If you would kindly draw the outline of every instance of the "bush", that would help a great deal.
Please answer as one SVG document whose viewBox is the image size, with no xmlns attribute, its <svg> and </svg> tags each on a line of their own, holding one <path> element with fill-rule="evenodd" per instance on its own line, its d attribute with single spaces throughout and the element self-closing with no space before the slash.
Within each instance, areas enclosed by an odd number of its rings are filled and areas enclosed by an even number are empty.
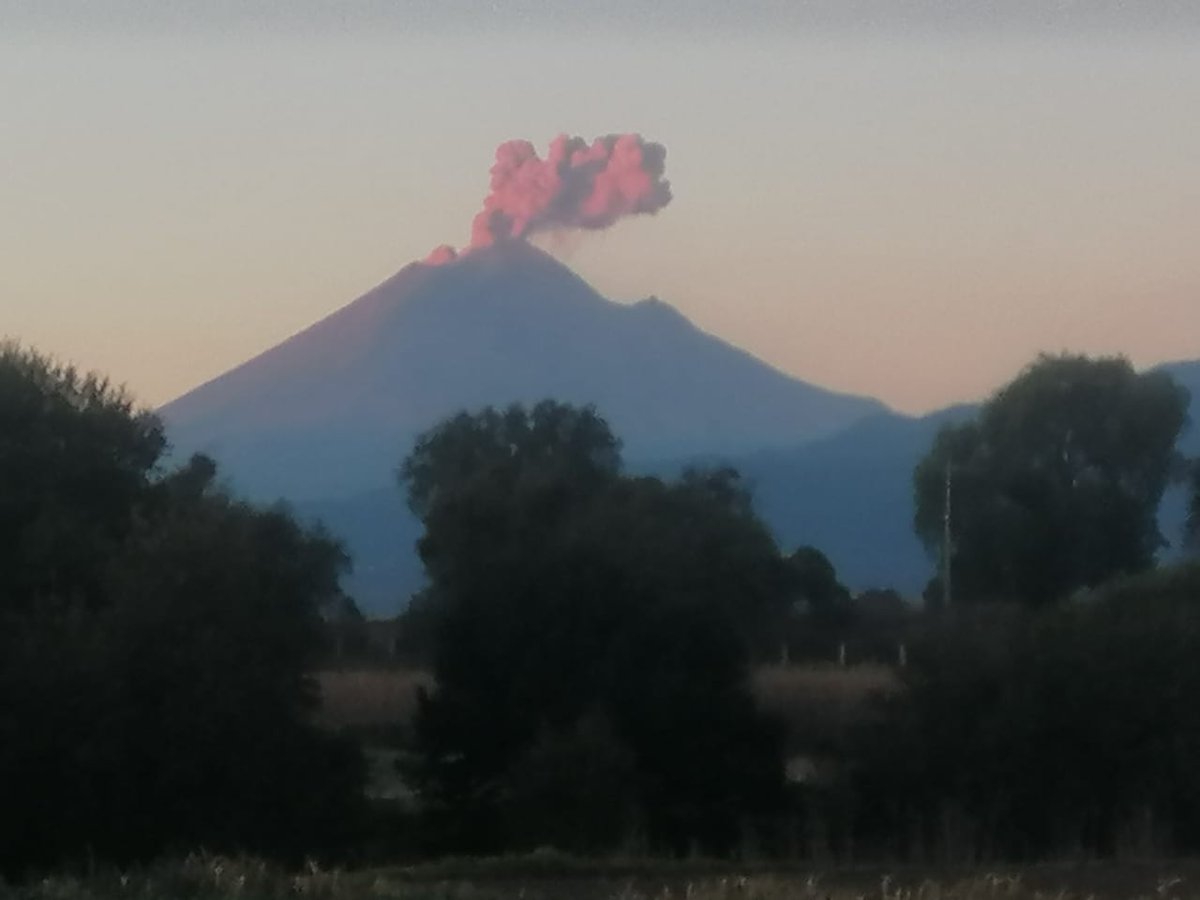
<svg viewBox="0 0 1200 900">
<path fill-rule="evenodd" d="M 611 723 L 601 714 L 582 718 L 566 731 L 544 731 L 518 758 L 506 776 L 505 810 L 507 817 L 507 830 L 515 849 L 531 850 L 546 846 L 580 854 L 608 850 L 632 839 L 641 831 L 636 791 L 637 761 L 632 751 L 616 734 Z"/>
<path fill-rule="evenodd" d="M 613 843 L 624 795 L 635 795 L 649 846 L 669 852 L 726 852 L 738 841 L 740 818 L 777 802 L 783 784 L 780 731 L 757 711 L 748 685 L 750 649 L 787 607 L 787 576 L 777 548 L 732 472 L 693 473 L 676 483 L 622 476 L 616 441 L 595 412 L 549 404 L 455 417 L 421 438 L 403 469 L 413 508 L 425 519 L 420 550 L 431 580 L 425 611 L 433 617 L 435 691 L 418 707 L 416 783 L 451 830 L 457 822 L 460 850 L 505 849 L 512 841 L 504 822 L 520 819 L 523 834 L 551 834 L 559 845 Z M 564 768 L 604 763 L 607 779 L 624 771 L 616 746 L 627 747 L 634 763 L 598 829 L 568 835 L 556 827 L 595 799 L 565 791 L 566 774 L 542 773 L 548 781 L 531 780 L 530 759 L 543 757 Z M 595 716 L 609 722 L 617 745 L 607 744 L 585 726 Z M 564 808 L 550 809 L 555 796 Z"/>
<path fill-rule="evenodd" d="M 888 699 L 881 723 L 864 734 L 857 748 L 856 785 L 862 805 L 861 834 L 876 847 L 911 857 L 937 850 L 961 855 L 1036 858 L 1066 853 L 1108 856 L 1123 852 L 1190 853 L 1200 848 L 1200 709 L 1194 701 L 1200 694 L 1200 566 L 1156 572 L 1119 582 L 1063 608 L 1029 615 L 1001 609 L 954 616 L 914 652 L 902 692 Z"/>
<path fill-rule="evenodd" d="M 216 466 L 201 457 L 165 477 L 160 471 L 161 427 L 97 377 L 82 378 L 35 355 L 4 347 L 0 362 L 0 534 L 4 534 L 0 602 L 0 871 L 16 872 L 86 857 L 130 862 L 171 848 L 258 852 L 291 859 L 344 848 L 360 813 L 363 767 L 357 747 L 309 725 L 317 693 L 308 673 L 322 645 L 321 608 L 339 598 L 338 576 L 346 561 L 340 547 L 321 533 L 303 529 L 283 510 L 263 510 L 234 501 L 213 487 Z"/>
</svg>

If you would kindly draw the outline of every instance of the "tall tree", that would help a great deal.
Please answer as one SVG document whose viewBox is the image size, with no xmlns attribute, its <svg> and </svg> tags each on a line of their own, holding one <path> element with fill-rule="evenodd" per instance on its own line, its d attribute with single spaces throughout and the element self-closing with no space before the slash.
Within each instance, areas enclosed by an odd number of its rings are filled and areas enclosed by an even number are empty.
<svg viewBox="0 0 1200 900">
<path fill-rule="evenodd" d="M 165 447 L 162 425 L 152 414 L 136 409 L 132 398 L 100 376 L 81 372 L 13 343 L 0 343 L 0 615 L 29 611 L 39 605 L 99 604 L 102 565 L 131 529 L 135 507 L 150 483 Z"/>
<path fill-rule="evenodd" d="M 358 812 L 362 770 L 356 747 L 317 732 L 308 719 L 316 696 L 309 670 L 322 641 L 319 609 L 339 596 L 338 577 L 346 562 L 341 547 L 321 532 L 300 527 L 283 509 L 263 510 L 238 502 L 215 488 L 216 466 L 201 456 L 170 473 L 159 463 L 165 444 L 160 422 L 97 376 L 84 376 L 30 351 L 8 344 L 0 349 L 0 786 L 0 872 L 50 864 L 85 854 L 128 861 L 166 849 L 252 851 L 298 857 L 328 849 Z"/>
<path fill-rule="evenodd" d="M 426 601 L 436 621 L 434 664 L 438 690 L 423 702 L 416 722 L 422 757 L 417 775 L 428 799 L 441 803 L 458 823 L 496 822 L 497 832 L 541 834 L 541 840 L 571 839 L 536 822 L 518 830 L 502 825 L 519 773 L 546 769 L 545 753 L 551 747 L 577 760 L 594 760 L 596 747 L 579 749 L 579 740 L 599 741 L 613 766 L 631 758 L 636 779 L 625 781 L 652 839 L 668 847 L 695 840 L 715 849 L 731 841 L 739 815 L 766 802 L 778 785 L 779 757 L 772 727 L 756 713 L 748 689 L 748 647 L 766 619 L 787 602 L 786 581 L 777 549 L 732 472 L 692 473 L 677 483 L 621 476 L 617 441 L 596 413 L 546 401 L 530 411 L 520 407 L 454 418 L 421 439 L 402 470 L 413 507 L 427 528 L 419 547 L 432 583 Z M 495 833 L 473 835 L 479 847 L 504 841 Z M 589 777 L 578 770 L 563 782 L 577 790 Z"/>
<path fill-rule="evenodd" d="M 787 559 L 797 603 L 810 618 L 822 623 L 844 623 L 850 614 L 851 592 L 839 581 L 833 564 L 823 552 L 813 546 L 800 546 Z"/>
<path fill-rule="evenodd" d="M 976 420 L 944 429 L 914 473 L 916 531 L 934 556 L 944 553 L 946 496 L 951 497 L 950 566 L 954 600 L 1011 599 L 1039 605 L 1120 574 L 1149 568 L 1163 542 L 1156 520 L 1158 506 L 1173 469 L 1176 441 L 1186 420 L 1188 393 L 1164 373 L 1136 373 L 1126 359 L 1091 359 L 1080 356 L 1043 356 L 985 404 Z"/>
<path fill-rule="evenodd" d="M 1115 581 L 1091 593 L 1085 603 L 1062 604 L 1033 612 L 1000 605 L 960 609 L 926 628 L 913 644 L 908 668 L 900 675 L 904 688 L 877 706 L 878 714 L 852 740 L 853 765 L 845 767 L 853 783 L 859 826 L 857 849 L 925 859 L 940 843 L 942 853 L 1031 859 L 1060 857 L 1065 853 L 1111 856 L 1134 843 L 1152 842 L 1156 853 L 1186 855 L 1200 850 L 1200 772 L 1194 763 L 1200 743 L 1200 619 L 1195 603 L 1200 594 L 1200 564 L 1162 568 Z"/>
</svg>

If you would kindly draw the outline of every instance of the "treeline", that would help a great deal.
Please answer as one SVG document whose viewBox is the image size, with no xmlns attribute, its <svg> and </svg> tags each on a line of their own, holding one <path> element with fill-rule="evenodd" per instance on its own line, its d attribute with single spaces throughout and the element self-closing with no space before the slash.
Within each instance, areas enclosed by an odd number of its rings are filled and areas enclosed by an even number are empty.
<svg viewBox="0 0 1200 900">
<path fill-rule="evenodd" d="M 842 846 L 906 858 L 1027 859 L 1058 855 L 1180 855 L 1200 851 L 1200 693 L 1200 563 L 1183 561 L 1155 570 L 1156 558 L 1169 547 L 1156 518 L 1164 491 L 1171 482 L 1188 485 L 1191 509 L 1186 530 L 1173 541 L 1195 549 L 1200 532 L 1200 462 L 1181 458 L 1175 446 L 1187 422 L 1188 393 L 1165 374 L 1136 374 L 1125 360 L 1045 356 L 991 398 L 974 421 L 945 429 L 915 473 L 915 525 L 940 568 L 925 595 L 931 608 L 899 693 L 880 706 L 878 720 L 861 735 L 847 757 L 854 773 L 836 787 L 853 797 L 840 830 Z"/>
<path fill-rule="evenodd" d="M 213 463 L 199 456 L 176 468 L 164 464 L 165 439 L 160 423 L 107 383 L 10 344 L 0 346 L 0 871 L 13 875 L 63 863 L 105 860 L 127 863 L 161 853 L 194 850 L 262 853 L 292 860 L 343 850 L 361 825 L 363 764 L 354 742 L 313 729 L 307 719 L 318 699 L 310 674 L 324 641 L 322 610 L 339 600 L 338 577 L 348 560 L 329 536 L 299 527 L 283 509 L 263 509 L 237 501 L 219 488 Z"/>
<path fill-rule="evenodd" d="M 1195 855 L 1200 844 L 1200 565 L 1192 564 L 1121 579 L 1075 601 L 1037 610 L 997 605 L 957 611 L 932 621 L 904 677 L 904 690 L 887 701 L 849 749 L 853 770 L 824 798 L 846 817 L 835 826 L 834 844 L 841 853 L 916 860 L 988 861 L 1112 857 L 1144 858 Z"/>
<path fill-rule="evenodd" d="M 428 637 L 437 691 L 421 700 L 408 776 L 420 793 L 432 848 L 497 852 L 548 844 L 580 850 L 820 855 L 843 859 L 1028 858 L 1130 849 L 1180 852 L 1200 850 L 1200 809 L 1189 801 L 1200 744 L 1188 669 L 1200 655 L 1200 580 L 1192 567 L 1152 571 L 1164 542 L 1156 512 L 1170 482 L 1198 476 L 1174 448 L 1186 421 L 1188 394 L 1166 375 L 1139 375 L 1124 361 L 1045 356 L 989 401 L 975 421 L 945 430 L 914 474 L 915 524 L 937 564 L 921 615 L 906 617 L 899 637 L 912 644 L 899 683 L 855 731 L 813 751 L 834 760 L 825 778 L 787 779 L 780 728 L 757 710 L 746 686 L 751 663 L 820 635 L 861 636 L 866 621 L 820 552 L 808 547 L 784 557 L 754 513 L 749 493 L 732 471 L 690 472 L 674 483 L 622 474 L 616 439 L 594 412 L 553 404 L 454 417 L 422 438 L 400 472 L 414 510 L 426 525 L 419 549 L 432 583 L 411 612 Z"/>
<path fill-rule="evenodd" d="M 90 858 L 125 862 L 188 849 L 362 861 L 383 855 L 521 851 L 547 845 L 585 853 L 818 855 L 838 859 L 1016 858 L 1200 849 L 1200 714 L 1200 573 L 1194 568 L 1154 569 L 1163 540 L 1154 516 L 1167 484 L 1191 478 L 1193 536 L 1200 525 L 1200 468 L 1175 454 L 1188 396 L 1165 376 L 1136 374 L 1124 361 L 1045 357 L 991 399 L 975 421 L 943 432 L 914 476 L 915 522 L 938 572 L 919 611 L 885 590 L 853 599 L 818 549 L 781 550 L 754 510 L 750 491 L 733 470 L 691 471 L 673 481 L 625 473 L 618 440 L 596 411 L 552 402 L 453 416 L 418 438 L 398 476 L 425 530 L 418 548 L 430 582 L 406 615 L 407 637 L 429 663 L 437 688 L 422 694 L 400 768 L 417 804 L 385 814 L 364 802 L 364 758 L 352 739 L 315 729 L 315 667 L 335 649 L 336 623 L 356 618 L 337 581 L 349 561 L 331 536 L 299 525 L 284 508 L 253 507 L 221 490 L 214 464 L 201 456 L 172 467 L 160 423 L 106 383 L 9 344 L 0 349 L 0 869 L 12 874 Z M 755 701 L 749 682 L 754 665 L 857 639 L 887 654 L 902 640 L 907 664 L 858 728 L 813 751 L 832 761 L 821 779 L 789 779 L 787 734 Z"/>
</svg>

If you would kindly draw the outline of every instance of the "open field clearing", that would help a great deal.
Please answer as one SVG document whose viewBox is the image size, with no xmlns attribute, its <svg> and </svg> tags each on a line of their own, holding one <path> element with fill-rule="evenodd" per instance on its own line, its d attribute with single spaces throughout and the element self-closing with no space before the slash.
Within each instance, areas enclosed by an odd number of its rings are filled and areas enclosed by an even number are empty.
<svg viewBox="0 0 1200 900">
<path fill-rule="evenodd" d="M 838 733 L 861 716 L 864 705 L 874 694 L 897 689 L 898 681 L 893 668 L 880 664 L 863 664 L 843 667 L 832 664 L 762 666 L 754 673 L 752 683 L 755 694 L 764 709 L 783 718 L 793 734 L 807 736 L 809 732 Z M 417 687 L 433 688 L 431 674 L 420 670 L 398 668 L 327 671 L 317 675 L 323 698 L 319 721 L 330 727 L 370 728 L 406 726 L 415 712 Z"/>
<path fill-rule="evenodd" d="M 752 676 L 752 688 L 762 708 L 780 719 L 786 726 L 789 776 L 802 780 L 821 777 L 823 760 L 865 716 L 868 702 L 875 695 L 898 689 L 898 680 L 893 668 L 879 664 L 863 664 L 845 667 L 832 664 L 761 666 Z M 379 668 L 322 672 L 317 676 L 323 698 L 318 723 L 331 728 L 348 728 L 362 735 L 370 773 L 368 793 L 373 799 L 410 800 L 412 791 L 395 772 L 399 743 L 409 726 L 416 709 L 417 688 L 434 689 L 433 677 L 424 670 Z"/>
<path fill-rule="evenodd" d="M 456 860 L 407 868 L 374 869 L 357 872 L 324 871 L 313 864 L 298 873 L 286 873 L 254 861 L 199 857 L 138 873 L 95 876 L 88 879 L 56 878 L 0 891 L 15 900 L 116 900 L 120 898 L 153 898 L 163 900 L 217 900 L 306 897 L 345 900 L 386 897 L 395 900 L 660 900 L 873 900 L 1119 900 L 1189 900 L 1200 897 L 1200 862 L 1163 862 L 1069 864 L 971 871 L 948 869 L 940 871 L 876 868 L 840 871 L 787 868 L 771 870 L 702 862 L 591 862 L 548 854 L 497 860 Z"/>
<path fill-rule="evenodd" d="M 322 672 L 318 676 L 322 702 L 318 719 L 322 725 L 330 727 L 370 728 L 374 727 L 407 726 L 416 710 L 416 694 L 418 687 L 432 688 L 433 679 L 427 672 L 410 669 L 364 669 L 356 670 Z"/>
<path fill-rule="evenodd" d="M 862 664 L 845 667 L 834 664 L 760 666 L 752 675 L 752 687 L 760 706 L 783 721 L 787 728 L 789 748 L 796 752 L 811 751 L 838 744 L 849 730 L 863 719 L 868 703 L 874 696 L 897 690 L 900 683 L 894 669 L 883 664 Z"/>
</svg>

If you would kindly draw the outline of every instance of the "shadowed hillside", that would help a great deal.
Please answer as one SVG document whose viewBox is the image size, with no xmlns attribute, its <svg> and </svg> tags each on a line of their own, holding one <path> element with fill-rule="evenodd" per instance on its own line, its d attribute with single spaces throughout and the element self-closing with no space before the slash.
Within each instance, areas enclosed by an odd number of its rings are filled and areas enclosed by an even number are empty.
<svg viewBox="0 0 1200 900">
<path fill-rule="evenodd" d="M 877 401 L 829 392 L 780 373 L 745 352 L 699 330 L 670 306 L 654 299 L 628 306 L 607 301 L 571 271 L 546 254 L 521 242 L 476 252 L 447 266 L 411 265 L 358 300 L 287 341 L 167 405 L 162 411 L 179 452 L 203 450 L 217 457 L 238 488 L 256 497 L 298 500 L 345 495 L 386 485 L 415 435 L 455 411 L 552 397 L 568 403 L 594 403 L 624 440 L 626 458 L 668 458 L 698 453 L 737 454 L 765 447 L 792 445 L 824 437 L 884 408 Z"/>
<path fill-rule="evenodd" d="M 974 406 L 954 407 L 919 419 L 893 414 L 876 401 L 832 393 L 778 373 L 750 355 L 699 330 L 673 308 L 655 299 L 627 306 L 607 301 L 561 263 L 525 243 L 477 252 L 449 266 L 411 265 L 363 297 L 289 340 L 168 405 L 162 410 L 178 451 L 206 450 L 218 458 L 238 489 L 260 498 L 286 497 L 305 517 L 322 520 L 347 542 L 356 562 L 347 586 L 369 613 L 393 614 L 424 581 L 413 546 L 420 531 L 395 483 L 394 472 L 417 434 L 454 411 L 552 397 L 570 403 L 594 403 L 623 439 L 632 468 L 672 474 L 688 460 L 731 463 L 751 482 L 759 510 L 785 549 L 808 543 L 826 552 L 851 590 L 889 586 L 917 596 L 932 568 L 912 530 L 912 472 L 942 424 L 973 414 Z M 1175 544 L 1183 521 L 1183 496 L 1176 490 L 1163 499 L 1163 532 Z M 1200 361 L 1162 366 L 1193 392 L 1193 420 L 1200 395 Z M 1183 453 L 1200 456 L 1200 428 L 1192 426 L 1180 442 Z"/>
</svg>

